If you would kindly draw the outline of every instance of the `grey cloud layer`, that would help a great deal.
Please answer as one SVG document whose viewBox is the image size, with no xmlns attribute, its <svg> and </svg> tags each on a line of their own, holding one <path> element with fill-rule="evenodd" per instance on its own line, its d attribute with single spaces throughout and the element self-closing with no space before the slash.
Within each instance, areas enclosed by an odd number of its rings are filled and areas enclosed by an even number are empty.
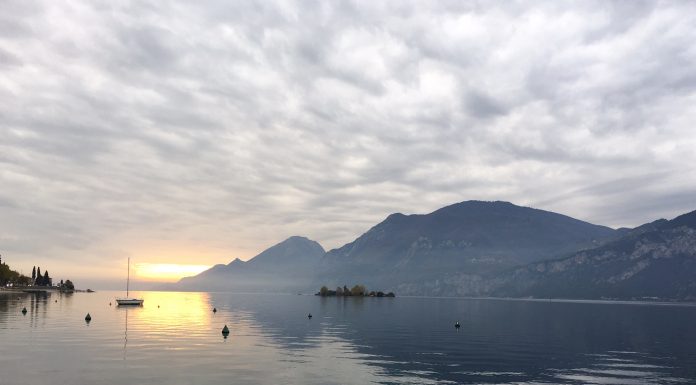
<svg viewBox="0 0 696 385">
<path fill-rule="evenodd" d="M 392 211 L 425 212 L 464 199 L 500 199 L 556 211 L 606 225 L 631 225 L 696 209 L 696 132 L 696 71 L 696 4 L 689 2 L 538 2 L 533 4 L 504 2 L 151 2 L 117 3 L 3 1 L 0 23 L 0 244 L 3 252 L 35 258 L 89 261 L 137 255 L 145 249 L 200 248 L 199 262 L 222 262 L 236 255 L 249 256 L 288 235 L 303 233 L 332 248 L 348 241 Z"/>
</svg>

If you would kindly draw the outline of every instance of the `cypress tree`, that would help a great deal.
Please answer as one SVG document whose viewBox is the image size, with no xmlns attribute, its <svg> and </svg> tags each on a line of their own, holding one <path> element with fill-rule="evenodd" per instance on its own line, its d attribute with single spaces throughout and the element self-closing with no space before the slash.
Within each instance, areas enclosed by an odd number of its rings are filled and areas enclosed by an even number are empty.
<svg viewBox="0 0 696 385">
<path fill-rule="evenodd" d="M 48 271 L 46 270 L 44 273 L 43 281 L 42 282 L 43 286 L 48 286 L 50 282 Z"/>
<path fill-rule="evenodd" d="M 37 267 L 36 274 L 35 285 L 40 286 L 42 285 L 42 278 L 43 278 L 41 274 L 40 267 Z"/>
<path fill-rule="evenodd" d="M 36 266 L 34 266 L 32 270 L 32 281 L 33 283 L 36 279 Z"/>
</svg>

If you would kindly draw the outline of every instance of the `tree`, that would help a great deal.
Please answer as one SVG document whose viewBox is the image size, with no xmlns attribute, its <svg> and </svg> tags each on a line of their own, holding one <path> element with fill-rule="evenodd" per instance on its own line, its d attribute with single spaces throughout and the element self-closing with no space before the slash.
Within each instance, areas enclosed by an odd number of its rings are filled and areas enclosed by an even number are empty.
<svg viewBox="0 0 696 385">
<path fill-rule="evenodd" d="M 23 275 L 18 272 L 11 269 L 10 266 L 3 262 L 0 266 L 0 286 L 5 286 L 9 284 L 14 285 L 29 285 L 29 278 Z"/>
<path fill-rule="evenodd" d="M 34 266 L 32 270 L 32 281 L 33 283 L 36 279 L 36 266 Z"/>
<path fill-rule="evenodd" d="M 43 280 L 42 284 L 44 285 L 42 286 L 46 286 L 50 285 L 50 279 L 47 269 L 44 273 Z"/>
<path fill-rule="evenodd" d="M 350 296 L 351 294 L 350 290 L 344 285 L 343 288 L 343 295 L 346 296 Z"/>
<path fill-rule="evenodd" d="M 29 277 L 22 275 L 20 275 L 18 279 L 17 279 L 15 283 L 19 285 L 25 286 L 29 286 L 31 282 Z"/>
<path fill-rule="evenodd" d="M 354 296 L 364 296 L 366 290 L 364 286 L 362 285 L 356 285 L 352 288 L 351 289 L 351 295 Z"/>
<path fill-rule="evenodd" d="M 42 286 L 43 282 L 43 278 L 41 274 L 40 267 L 37 267 L 36 272 L 36 274 L 35 285 L 40 286 Z"/>
<path fill-rule="evenodd" d="M 64 284 L 64 288 L 70 290 L 74 290 L 74 285 L 69 279 L 67 280 L 66 280 Z"/>
<path fill-rule="evenodd" d="M 329 290 L 328 289 L 326 286 L 322 286 L 320 290 L 320 295 L 323 296 L 327 296 Z"/>
<path fill-rule="evenodd" d="M 340 286 L 338 288 L 337 286 L 336 292 L 336 296 L 342 296 L 344 295 L 343 290 Z"/>
</svg>

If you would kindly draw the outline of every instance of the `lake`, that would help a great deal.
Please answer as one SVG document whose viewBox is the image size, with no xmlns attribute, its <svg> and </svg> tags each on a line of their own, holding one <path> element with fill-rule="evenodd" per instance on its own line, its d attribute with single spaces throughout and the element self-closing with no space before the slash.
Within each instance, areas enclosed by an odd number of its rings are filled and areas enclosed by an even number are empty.
<svg viewBox="0 0 696 385">
<path fill-rule="evenodd" d="M 63 294 L 0 294 L 0 385 L 41 384 L 347 384 L 526 384 L 543 383 L 566 384 L 673 384 L 696 383 L 696 307 L 692 305 L 436 298 L 324 298 L 312 296 L 258 294 L 138 292 L 145 300 L 144 307 L 122 308 L 115 306 L 115 292 Z M 220 332 L 225 324 L 232 333 L 225 339 Z M 92 317 L 90 324 L 83 320 L 88 311 Z M 459 331 L 453 327 L 456 321 L 461 323 Z"/>
</svg>

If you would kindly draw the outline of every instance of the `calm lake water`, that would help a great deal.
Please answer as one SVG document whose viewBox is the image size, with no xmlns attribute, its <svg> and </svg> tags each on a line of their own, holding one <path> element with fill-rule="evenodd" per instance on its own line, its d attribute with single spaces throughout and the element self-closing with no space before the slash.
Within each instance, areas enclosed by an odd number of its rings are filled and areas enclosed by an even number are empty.
<svg viewBox="0 0 696 385">
<path fill-rule="evenodd" d="M 524 384 L 543 383 L 566 384 L 649 384 L 696 383 L 696 306 L 674 305 L 424 298 L 321 298 L 312 296 L 211 293 L 142 292 L 144 307 L 124 308 L 109 305 L 119 293 L 90 293 L 35 295 L 0 294 L 0 385 L 41 384 L 308 384 Z M 232 332 L 226 340 L 221 336 L 221 329 L 226 323 Z M 88 311 L 93 317 L 89 325 L 83 320 Z M 452 325 L 458 320 L 462 326 L 458 331 Z"/>
</svg>

